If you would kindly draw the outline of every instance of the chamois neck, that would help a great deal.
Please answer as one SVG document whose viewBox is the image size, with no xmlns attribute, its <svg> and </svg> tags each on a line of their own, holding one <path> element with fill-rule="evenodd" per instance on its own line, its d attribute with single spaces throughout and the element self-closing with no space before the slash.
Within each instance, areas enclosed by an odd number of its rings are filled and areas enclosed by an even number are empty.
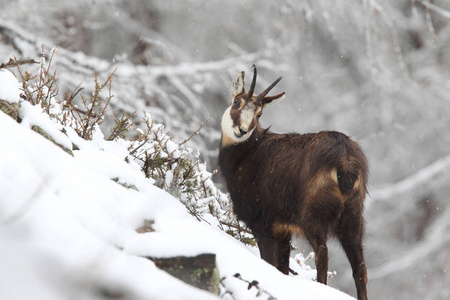
<svg viewBox="0 0 450 300">
<path fill-rule="evenodd" d="M 221 140 L 220 149 L 222 149 L 229 146 L 247 143 L 250 143 L 257 140 L 265 134 L 268 130 L 261 127 L 259 123 L 258 123 L 251 136 L 246 140 L 240 142 L 235 140 L 230 137 L 222 130 L 222 135 Z"/>
<path fill-rule="evenodd" d="M 239 143 L 232 139 L 227 135 L 223 132 L 222 133 L 221 142 L 220 149 L 221 149 L 228 146 L 233 145 Z"/>
</svg>

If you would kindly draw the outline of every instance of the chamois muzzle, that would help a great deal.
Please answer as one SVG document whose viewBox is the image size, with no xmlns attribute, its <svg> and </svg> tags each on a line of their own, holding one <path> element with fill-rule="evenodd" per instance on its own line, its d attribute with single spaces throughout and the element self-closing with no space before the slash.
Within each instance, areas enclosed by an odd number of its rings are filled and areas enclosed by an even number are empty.
<svg viewBox="0 0 450 300">
<path fill-rule="evenodd" d="M 246 131 L 239 127 L 239 134 L 235 133 L 236 137 L 240 138 L 241 137 L 245 135 L 245 133 L 246 135 L 248 131 Z"/>
</svg>

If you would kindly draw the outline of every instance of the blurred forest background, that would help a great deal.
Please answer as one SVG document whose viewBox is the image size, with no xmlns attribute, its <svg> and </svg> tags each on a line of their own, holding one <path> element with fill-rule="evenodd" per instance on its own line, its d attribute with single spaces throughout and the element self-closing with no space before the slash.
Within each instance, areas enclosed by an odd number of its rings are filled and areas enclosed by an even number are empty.
<svg viewBox="0 0 450 300">
<path fill-rule="evenodd" d="M 80 84 L 88 91 L 93 89 L 94 71 L 103 79 L 114 71 L 111 106 L 118 112 L 135 113 L 137 127 L 144 110 L 155 120 L 164 124 L 177 142 L 181 142 L 196 132 L 202 123 L 210 119 L 188 146 L 200 150 L 211 171 L 216 167 L 222 113 L 231 101 L 230 86 L 232 78 L 238 71 L 245 70 L 249 79 L 253 62 L 258 66 L 257 94 L 279 76 L 284 76 L 274 92 L 287 91 L 286 99 L 266 111 L 261 123 L 277 132 L 311 132 L 323 130 L 339 130 L 351 136 L 361 144 L 369 159 L 371 168 L 370 193 L 366 205 L 367 234 L 366 243 L 366 259 L 369 270 L 369 299 L 450 299 L 450 209 L 449 205 L 450 151 L 450 0 L 288 0 L 273 1 L 251 0 L 230 1 L 112 0 L 0 0 L 0 64 L 13 57 L 39 60 L 43 45 L 46 56 L 59 43 L 52 65 L 57 72 L 60 97 L 71 92 Z M 338 272 L 329 284 L 355 296 L 349 264 L 342 251 L 337 246 L 330 249 L 330 269 Z M 305 242 L 299 240 L 294 243 L 301 250 L 309 251 Z M 214 179 L 220 184 L 220 176 Z"/>
</svg>

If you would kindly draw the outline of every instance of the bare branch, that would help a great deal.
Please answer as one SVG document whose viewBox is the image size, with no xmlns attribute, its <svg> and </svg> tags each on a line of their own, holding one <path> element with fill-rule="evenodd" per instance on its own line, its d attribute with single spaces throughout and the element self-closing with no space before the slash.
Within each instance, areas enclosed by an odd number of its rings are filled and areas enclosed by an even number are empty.
<svg viewBox="0 0 450 300">
<path fill-rule="evenodd" d="M 39 64 L 39 62 L 38 62 L 33 59 L 21 59 L 17 60 L 13 59 L 10 58 L 8 62 L 6 63 L 1 63 L 0 65 L 0 69 L 5 68 L 5 69 L 18 66 L 18 65 L 33 64 Z"/>
<path fill-rule="evenodd" d="M 199 132 L 205 125 L 210 119 L 210 115 L 200 126 L 192 135 L 179 144 L 179 146 L 181 146 L 188 142 L 190 140 L 195 136 L 199 134 Z"/>
<path fill-rule="evenodd" d="M 376 201 L 381 200 L 385 200 L 390 199 L 400 194 L 410 191 L 419 186 L 423 186 L 423 184 L 429 181 L 439 174 L 447 171 L 450 167 L 450 154 L 442 159 L 436 161 L 420 170 L 416 173 L 396 183 L 383 188 L 378 189 L 372 192 L 371 193 L 371 199 Z"/>
<path fill-rule="evenodd" d="M 369 270 L 370 278 L 371 280 L 383 278 L 393 273 L 398 272 L 422 263 L 423 259 L 433 257 L 432 254 L 443 249 L 450 244 L 450 236 L 449 232 L 450 226 L 450 211 L 448 208 L 440 217 L 433 226 L 431 230 L 426 237 L 424 242 L 412 249 L 408 249 L 405 253 L 400 253 L 396 258 L 392 258 L 386 263 L 372 270 Z"/>
<path fill-rule="evenodd" d="M 428 29 L 433 38 L 436 39 L 437 37 L 437 35 L 432 21 L 430 12 L 430 8 L 426 6 L 425 13 L 425 18 L 427 26 Z"/>
<path fill-rule="evenodd" d="M 433 11 L 446 18 L 449 18 L 450 20 L 450 11 L 444 9 L 434 4 L 427 0 L 417 0 L 420 4 L 429 9 Z"/>
</svg>

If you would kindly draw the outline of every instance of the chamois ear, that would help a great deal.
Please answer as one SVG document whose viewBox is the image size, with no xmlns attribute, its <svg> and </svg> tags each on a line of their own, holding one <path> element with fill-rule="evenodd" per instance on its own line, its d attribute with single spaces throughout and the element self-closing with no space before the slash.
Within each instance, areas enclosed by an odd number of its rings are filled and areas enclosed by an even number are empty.
<svg viewBox="0 0 450 300">
<path fill-rule="evenodd" d="M 242 94 L 245 92 L 244 79 L 245 72 L 244 71 L 240 71 L 235 77 L 232 83 L 231 89 L 232 93 L 233 99 L 237 96 Z"/>
<path fill-rule="evenodd" d="M 262 101 L 263 107 L 263 109 L 273 104 L 278 102 L 284 98 L 285 96 L 285 92 L 282 92 L 282 93 L 272 96 L 264 97 Z"/>
</svg>

